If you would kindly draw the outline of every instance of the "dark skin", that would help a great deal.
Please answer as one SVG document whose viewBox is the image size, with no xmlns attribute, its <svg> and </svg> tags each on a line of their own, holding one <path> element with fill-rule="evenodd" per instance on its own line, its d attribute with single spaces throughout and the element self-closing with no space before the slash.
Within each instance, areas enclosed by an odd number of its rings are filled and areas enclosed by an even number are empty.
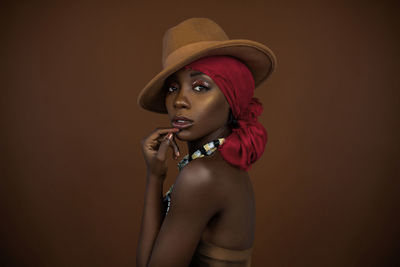
<svg viewBox="0 0 400 267">
<path fill-rule="evenodd" d="M 192 120 L 194 124 L 185 129 L 169 128 L 157 129 L 142 141 L 142 149 L 147 168 L 147 180 L 145 198 L 141 229 L 137 252 L 137 266 L 172 266 L 176 267 L 189 265 L 198 244 L 201 240 L 223 248 L 239 250 L 252 247 L 254 239 L 255 217 L 254 195 L 251 182 L 247 173 L 227 163 L 217 151 L 210 156 L 196 159 L 185 166 L 176 179 L 171 198 L 171 207 L 165 218 L 162 206 L 163 190 L 163 184 L 167 171 L 167 153 L 170 148 L 175 159 L 179 156 L 179 150 L 174 137 L 187 142 L 190 154 L 206 143 L 221 137 L 228 137 L 232 130 L 227 124 L 229 112 L 229 106 L 223 94 L 210 77 L 197 71 L 182 69 L 166 80 L 166 95 L 165 102 L 169 118 L 176 116 L 183 116 Z"/>
</svg>

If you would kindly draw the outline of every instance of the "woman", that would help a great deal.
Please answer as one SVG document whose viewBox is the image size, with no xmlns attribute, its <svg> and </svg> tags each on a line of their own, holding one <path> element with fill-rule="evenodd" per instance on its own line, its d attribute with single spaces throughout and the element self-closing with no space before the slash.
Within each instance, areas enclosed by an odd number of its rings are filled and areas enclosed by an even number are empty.
<svg viewBox="0 0 400 267">
<path fill-rule="evenodd" d="M 163 42 L 163 70 L 151 80 L 141 92 L 138 98 L 138 104 L 147 110 L 168 114 L 172 127 L 158 128 L 142 141 L 142 148 L 147 168 L 147 181 L 141 230 L 137 252 L 137 266 L 250 266 L 254 234 L 255 213 L 254 196 L 250 179 L 247 172 L 255 161 L 262 155 L 267 139 L 266 131 L 256 119 L 262 111 L 261 103 L 253 97 L 254 88 L 267 78 L 274 68 L 275 58 L 273 54 L 265 45 L 249 40 L 230 40 L 221 28 L 213 21 L 203 18 L 191 18 L 166 31 Z M 174 183 L 163 199 L 163 184 L 167 171 L 166 161 L 168 148 L 172 149 L 173 156 L 176 160 L 180 155 L 175 138 L 187 142 L 189 154 L 182 159 L 178 165 L 180 172 Z"/>
</svg>

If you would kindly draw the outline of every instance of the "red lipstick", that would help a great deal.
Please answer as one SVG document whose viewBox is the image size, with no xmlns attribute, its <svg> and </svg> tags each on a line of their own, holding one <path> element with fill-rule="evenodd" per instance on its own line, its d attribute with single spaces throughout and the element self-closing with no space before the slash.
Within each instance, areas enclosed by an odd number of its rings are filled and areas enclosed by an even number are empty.
<svg viewBox="0 0 400 267">
<path fill-rule="evenodd" d="M 171 121 L 173 127 L 180 129 L 184 129 L 192 126 L 193 125 L 193 121 L 185 117 L 181 116 L 174 116 L 172 120 Z"/>
</svg>

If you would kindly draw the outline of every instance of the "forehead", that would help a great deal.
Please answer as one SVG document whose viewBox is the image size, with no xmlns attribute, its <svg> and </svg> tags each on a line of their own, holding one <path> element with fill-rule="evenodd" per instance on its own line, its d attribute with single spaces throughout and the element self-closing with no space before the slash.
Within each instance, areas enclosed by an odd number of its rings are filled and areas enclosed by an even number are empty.
<svg viewBox="0 0 400 267">
<path fill-rule="evenodd" d="M 205 78 L 211 81 L 213 80 L 207 75 L 202 72 L 195 70 L 183 68 L 181 68 L 181 69 L 170 75 L 166 80 L 166 81 L 182 79 L 188 78 L 199 77 Z"/>
</svg>

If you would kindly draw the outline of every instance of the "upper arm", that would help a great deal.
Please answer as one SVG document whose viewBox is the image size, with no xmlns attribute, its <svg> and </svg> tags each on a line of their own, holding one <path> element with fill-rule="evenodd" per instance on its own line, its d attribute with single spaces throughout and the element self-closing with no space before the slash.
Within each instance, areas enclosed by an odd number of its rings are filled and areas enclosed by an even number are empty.
<svg viewBox="0 0 400 267">
<path fill-rule="evenodd" d="M 203 165 L 201 160 L 196 160 L 183 169 L 177 178 L 171 197 L 171 207 L 163 222 L 158 235 L 155 241 L 149 261 L 149 266 L 187 266 L 189 263 L 205 228 L 209 220 L 222 209 L 222 199 L 219 195 L 215 180 L 211 172 Z"/>
</svg>

